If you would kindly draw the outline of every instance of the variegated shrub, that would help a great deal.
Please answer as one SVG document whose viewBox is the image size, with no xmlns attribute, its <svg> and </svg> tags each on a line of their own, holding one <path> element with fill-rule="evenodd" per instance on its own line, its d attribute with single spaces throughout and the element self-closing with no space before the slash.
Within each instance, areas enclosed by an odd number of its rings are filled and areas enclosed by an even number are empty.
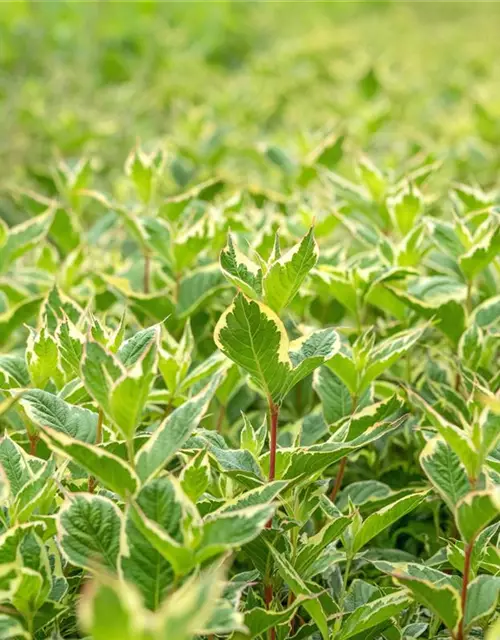
<svg viewBox="0 0 500 640">
<path fill-rule="evenodd" d="M 0 214 L 0 639 L 189 640 L 463 640 L 500 638 L 498 597 L 500 592 L 500 257 L 498 19 L 496 5 L 429 3 L 294 3 L 152 3 L 18 3 L 6 3 L 0 14 L 0 92 L 5 103 L 0 161 L 4 160 Z"/>
</svg>

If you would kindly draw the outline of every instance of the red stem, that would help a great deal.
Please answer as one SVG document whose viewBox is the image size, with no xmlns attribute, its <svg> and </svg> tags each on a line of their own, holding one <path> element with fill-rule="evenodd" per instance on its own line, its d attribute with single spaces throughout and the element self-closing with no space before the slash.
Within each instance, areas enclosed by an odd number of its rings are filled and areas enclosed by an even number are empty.
<svg viewBox="0 0 500 640">
<path fill-rule="evenodd" d="M 145 294 L 149 294 L 150 290 L 150 271 L 151 261 L 149 253 L 144 253 L 144 274 L 143 289 Z"/>
<path fill-rule="evenodd" d="M 264 590 L 264 596 L 265 606 L 268 611 L 269 609 L 272 601 L 273 595 L 272 585 L 270 584 L 266 584 Z"/>
<path fill-rule="evenodd" d="M 338 493 L 341 488 L 346 466 L 347 462 L 347 455 L 341 459 L 339 467 L 333 488 L 330 497 L 331 501 L 334 502 Z M 351 416 L 355 413 L 357 406 L 357 396 L 355 393 L 352 397 L 352 401 Z"/>
<path fill-rule="evenodd" d="M 474 537 L 465 547 L 464 567 L 461 598 L 461 603 L 462 615 L 457 636 L 457 640 L 466 640 L 466 637 L 464 629 L 464 625 L 467 601 L 467 591 L 468 587 L 472 552 L 474 545 Z"/>
<path fill-rule="evenodd" d="M 277 433 L 279 414 L 279 406 L 275 404 L 269 396 L 268 401 L 270 421 L 270 451 L 269 474 L 269 482 L 273 481 L 275 477 L 276 458 L 277 438 Z M 266 609 L 269 609 L 273 599 L 273 589 L 272 584 L 269 583 L 264 586 L 264 597 Z M 268 636 L 270 640 L 276 640 L 276 632 L 275 628 L 270 628 Z M 272 518 L 266 523 L 266 528 L 271 528 L 272 524 Z"/>
<path fill-rule="evenodd" d="M 269 400 L 270 426 L 270 454 L 269 477 L 269 481 L 273 481 L 275 477 L 276 456 L 277 440 L 277 430 L 279 414 L 279 406 L 274 404 L 270 398 Z"/>
<path fill-rule="evenodd" d="M 266 584 L 264 590 L 264 597 L 266 610 L 269 610 L 273 597 L 273 589 L 271 584 Z M 270 628 L 269 631 L 269 640 L 275 640 L 276 636 L 276 632 L 274 628 Z"/>
<path fill-rule="evenodd" d="M 269 482 L 273 481 L 275 478 L 276 456 L 277 440 L 277 430 L 279 414 L 279 406 L 274 404 L 271 398 L 268 398 L 270 421 L 270 451 L 269 474 Z M 266 528 L 271 528 L 272 522 L 272 518 L 266 523 Z"/>
<path fill-rule="evenodd" d="M 341 459 L 339 467 L 335 481 L 330 497 L 331 501 L 334 502 L 341 487 L 345 471 L 347 460 L 347 455 Z"/>
<path fill-rule="evenodd" d="M 295 599 L 295 595 L 290 589 L 288 597 L 287 606 L 288 608 L 292 605 L 296 598 Z M 290 621 L 290 633 L 293 635 L 295 631 L 295 615 L 293 615 L 291 620 Z"/>
<path fill-rule="evenodd" d="M 32 456 L 36 456 L 37 444 L 39 439 L 38 436 L 34 435 L 28 434 L 28 436 L 30 444 L 29 454 Z"/>
<path fill-rule="evenodd" d="M 217 421 L 216 429 L 218 433 L 221 433 L 224 420 L 226 412 L 226 406 L 221 404 L 220 406 L 219 413 Z"/>
</svg>

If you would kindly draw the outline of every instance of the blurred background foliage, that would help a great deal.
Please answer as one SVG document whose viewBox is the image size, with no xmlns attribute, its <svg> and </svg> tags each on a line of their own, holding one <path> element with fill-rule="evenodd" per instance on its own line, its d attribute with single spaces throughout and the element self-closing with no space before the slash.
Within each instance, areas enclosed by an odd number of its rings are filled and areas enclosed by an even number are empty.
<svg viewBox="0 0 500 640">
<path fill-rule="evenodd" d="M 335 171 L 347 177 L 354 173 L 352 158 L 361 149 L 386 170 L 403 171 L 408 160 L 422 155 L 444 163 L 433 179 L 445 184 L 453 179 L 492 188 L 498 177 L 500 140 L 500 42 L 500 5 L 493 3 L 370 2 L 366 3 L 164 2 L 3 2 L 0 13 L 0 205 L 1 216 L 11 224 L 27 217 L 12 191 L 20 186 L 51 196 L 57 193 L 52 170 L 56 159 L 92 158 L 94 187 L 116 192 L 126 156 L 138 139 L 146 148 L 160 145 L 168 150 L 172 180 L 163 186 L 171 195 L 216 174 L 233 183 L 248 183 L 285 193 L 296 166 L 330 132 L 345 135 L 346 152 Z"/>
</svg>

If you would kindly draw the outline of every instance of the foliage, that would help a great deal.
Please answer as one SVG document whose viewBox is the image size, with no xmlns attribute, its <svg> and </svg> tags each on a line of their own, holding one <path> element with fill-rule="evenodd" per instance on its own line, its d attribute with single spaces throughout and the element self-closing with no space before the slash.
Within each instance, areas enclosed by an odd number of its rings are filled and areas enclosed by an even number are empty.
<svg viewBox="0 0 500 640">
<path fill-rule="evenodd" d="M 498 84 L 493 23 L 496 7 L 397 6 L 390 3 L 304 3 L 288 7 L 259 3 L 186 3 L 20 3 L 1 11 L 2 96 L 10 103 L 2 127 L 2 216 L 0 220 L 0 638 L 187 640 L 191 638 L 377 640 L 496 638 L 499 632 L 500 536 L 500 256 Z M 431 34 L 438 33 L 432 55 L 426 50 Z"/>
</svg>

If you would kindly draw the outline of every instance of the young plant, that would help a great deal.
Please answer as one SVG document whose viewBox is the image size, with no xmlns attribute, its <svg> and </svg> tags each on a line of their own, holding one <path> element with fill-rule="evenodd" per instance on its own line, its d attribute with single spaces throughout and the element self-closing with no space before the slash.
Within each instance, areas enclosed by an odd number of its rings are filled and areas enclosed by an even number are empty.
<svg viewBox="0 0 500 640">
<path fill-rule="evenodd" d="M 417 600 L 430 607 L 434 613 L 446 626 L 455 640 L 465 640 L 473 623 L 490 614 L 497 600 L 500 584 L 494 576 L 476 575 L 479 567 L 479 558 L 493 531 L 488 532 L 488 525 L 499 517 L 500 511 L 500 493 L 490 478 L 487 466 L 488 455 L 495 449 L 500 438 L 500 420 L 490 409 L 479 410 L 478 404 L 473 408 L 472 423 L 460 427 L 450 422 L 419 397 L 412 395 L 412 399 L 423 411 L 437 435 L 431 435 L 420 457 L 421 464 L 430 482 L 443 499 L 452 512 L 461 541 L 456 548 L 461 557 L 459 565 L 462 573 L 461 585 L 441 572 L 417 566 L 394 566 L 391 571 L 397 582 L 406 586 Z M 489 597 L 478 598 L 479 590 L 489 592 Z"/>
<path fill-rule="evenodd" d="M 46 639 L 233 640 L 497 640 L 499 634 L 500 338 L 499 93 L 493 66 L 498 57 L 495 7 L 468 3 L 446 14 L 446 38 L 428 39 L 441 20 L 420 20 L 420 10 L 400 11 L 396 3 L 338 11 L 331 3 L 296 3 L 294 11 L 265 3 L 203 4 L 195 14 L 185 3 L 98 3 L 31 3 L 3 3 L 0 19 L 2 94 L 8 106 L 1 121 L 3 165 L 0 225 L 0 638 Z M 352 43 L 366 44 L 361 56 Z"/>
<path fill-rule="evenodd" d="M 251 380 L 264 395 L 268 406 L 270 460 L 269 465 L 269 481 L 275 479 L 278 422 L 281 404 L 293 387 L 336 353 L 340 346 L 338 334 L 332 329 L 315 331 L 290 342 L 284 325 L 278 314 L 284 311 L 298 292 L 302 283 L 318 259 L 317 245 L 311 229 L 301 241 L 282 256 L 277 235 L 271 258 L 266 262 L 259 256 L 259 264 L 253 262 L 239 251 L 230 234 L 227 246 L 221 254 L 221 267 L 228 280 L 240 289 L 230 307 L 222 314 L 215 328 L 214 339 L 220 350 L 247 373 Z"/>
</svg>

